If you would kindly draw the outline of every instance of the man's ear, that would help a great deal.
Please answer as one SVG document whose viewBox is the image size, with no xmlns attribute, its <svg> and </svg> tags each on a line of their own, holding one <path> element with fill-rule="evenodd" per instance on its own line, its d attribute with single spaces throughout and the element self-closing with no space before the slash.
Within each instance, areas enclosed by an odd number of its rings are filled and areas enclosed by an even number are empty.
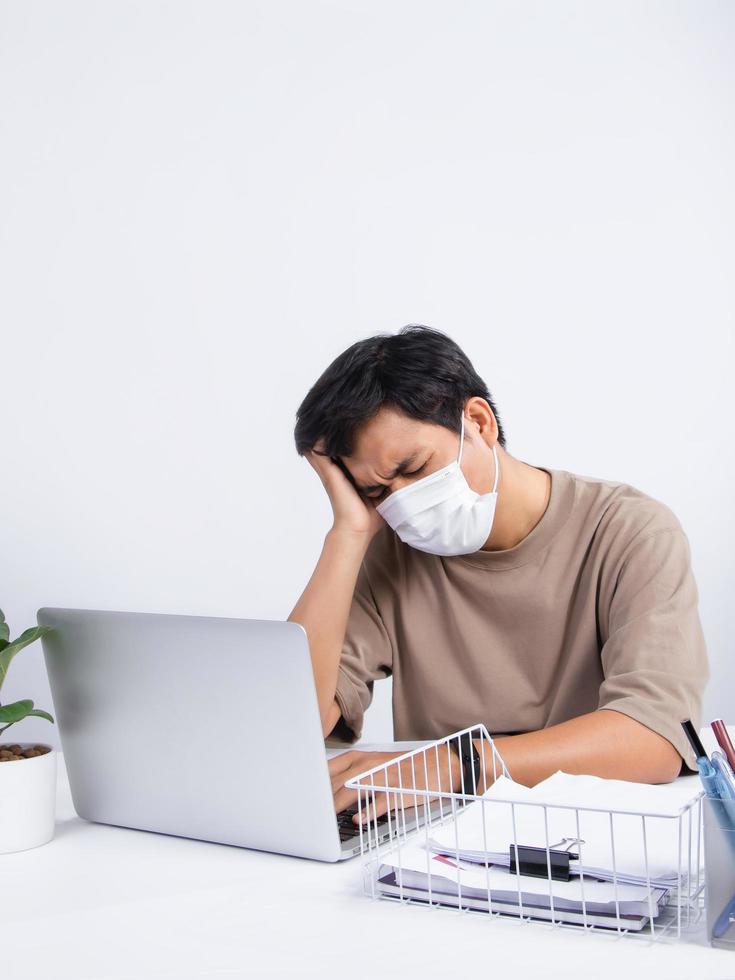
<svg viewBox="0 0 735 980">
<path fill-rule="evenodd" d="M 493 441 L 497 441 L 498 428 L 497 427 L 497 421 L 493 412 L 487 401 L 479 396 L 474 396 L 468 402 L 465 407 L 465 411 L 469 412 L 470 417 L 479 427 L 479 436 L 488 444 Z"/>
</svg>

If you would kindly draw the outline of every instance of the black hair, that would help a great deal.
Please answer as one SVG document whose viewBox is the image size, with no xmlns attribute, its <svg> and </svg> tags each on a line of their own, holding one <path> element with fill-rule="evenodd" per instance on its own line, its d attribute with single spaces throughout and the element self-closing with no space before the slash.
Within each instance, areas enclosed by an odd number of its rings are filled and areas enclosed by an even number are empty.
<svg viewBox="0 0 735 980">
<path fill-rule="evenodd" d="M 354 343 L 331 363 L 311 388 L 297 410 L 294 436 L 297 452 L 301 455 L 312 448 L 320 437 L 324 437 L 324 454 L 329 456 L 346 471 L 340 457 L 352 455 L 355 431 L 375 416 L 383 405 L 393 406 L 412 418 L 439 424 L 459 434 L 461 427 L 461 412 L 468 398 L 478 395 L 487 401 L 497 419 L 499 444 L 504 448 L 506 444 L 504 430 L 487 386 L 475 371 L 468 357 L 454 341 L 441 331 L 419 324 L 407 324 L 396 334 L 381 333 Z"/>
</svg>

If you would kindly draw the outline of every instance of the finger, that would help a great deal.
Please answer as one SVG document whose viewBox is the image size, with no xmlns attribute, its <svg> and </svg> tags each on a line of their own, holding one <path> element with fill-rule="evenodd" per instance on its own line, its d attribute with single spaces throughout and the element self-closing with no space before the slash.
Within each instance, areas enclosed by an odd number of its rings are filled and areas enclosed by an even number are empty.
<svg viewBox="0 0 735 980">
<path fill-rule="evenodd" d="M 313 451 L 309 450 L 303 454 L 310 465 L 323 482 L 325 478 L 325 473 L 322 461 L 324 457 L 316 456 Z"/>
<path fill-rule="evenodd" d="M 380 817 L 385 814 L 388 808 L 387 801 L 387 794 L 383 792 L 374 794 L 370 794 L 370 798 L 366 798 L 364 793 L 361 799 L 361 806 L 356 814 L 353 815 L 352 822 L 358 824 L 362 822 L 364 826 L 370 820 L 376 820 Z"/>
<path fill-rule="evenodd" d="M 353 804 L 357 798 L 357 790 L 347 788 L 342 785 L 333 790 L 334 796 L 334 804 L 335 812 L 339 813 Z"/>
<path fill-rule="evenodd" d="M 344 783 L 354 775 L 362 770 L 362 766 L 353 760 L 349 760 L 340 767 L 336 766 L 330 767 L 330 778 L 333 795 L 345 784 Z"/>
<path fill-rule="evenodd" d="M 304 451 L 304 457 L 316 468 L 330 461 L 323 444 L 318 442 L 309 449 Z"/>
<path fill-rule="evenodd" d="M 368 819 L 376 819 L 385 814 L 390 807 L 392 818 L 397 820 L 408 810 L 422 806 L 437 798 L 433 796 L 424 797 L 409 793 L 404 789 L 397 792 L 373 791 L 360 792 L 360 807 L 352 819 L 354 823 L 358 823 L 361 819 L 364 824 Z"/>
<path fill-rule="evenodd" d="M 332 775 L 331 780 L 331 785 L 333 796 L 335 796 L 344 786 L 344 785 L 351 776 L 350 770 L 346 770 L 346 771 Z"/>
<path fill-rule="evenodd" d="M 400 794 L 388 793 L 384 792 L 376 792 L 373 801 L 373 793 L 369 794 L 370 798 L 366 799 L 365 794 L 361 794 L 360 807 L 357 812 L 352 818 L 353 823 L 362 822 L 364 826 L 369 820 L 376 820 L 387 813 L 390 808 L 391 818 L 398 821 L 405 810 L 410 808 L 411 804 L 405 801 Z"/>
<path fill-rule="evenodd" d="M 357 800 L 357 790 L 345 787 L 346 782 L 363 772 L 365 765 L 363 758 L 364 754 L 356 750 L 345 754 L 352 757 L 342 771 L 332 774 L 331 778 L 332 790 L 334 798 L 335 810 L 337 814 Z"/>
<path fill-rule="evenodd" d="M 332 782 L 335 807 L 334 811 L 338 813 L 358 801 L 358 790 L 343 786 L 347 782 L 364 771 L 364 762 L 359 761 L 348 770 L 335 776 Z M 372 791 L 368 795 L 363 787 L 359 792 L 361 806 L 365 807 L 368 796 L 372 797 Z M 380 794 L 376 790 L 375 795 L 376 801 L 381 794 L 384 798 L 384 793 Z"/>
<path fill-rule="evenodd" d="M 335 775 L 349 769 L 354 760 L 356 750 L 347 750 L 328 759 L 328 768 L 331 775 Z"/>
</svg>

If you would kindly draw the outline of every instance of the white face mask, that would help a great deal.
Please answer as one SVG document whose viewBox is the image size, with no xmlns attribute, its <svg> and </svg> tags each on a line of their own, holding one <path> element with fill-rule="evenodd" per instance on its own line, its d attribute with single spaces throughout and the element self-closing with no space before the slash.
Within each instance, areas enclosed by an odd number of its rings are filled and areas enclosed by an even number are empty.
<svg viewBox="0 0 735 980">
<path fill-rule="evenodd" d="M 459 453 L 457 460 L 431 474 L 392 493 L 376 507 L 377 511 L 405 543 L 414 548 L 433 554 L 446 556 L 472 553 L 479 550 L 488 538 L 493 524 L 497 500 L 498 462 L 496 447 L 492 449 L 495 460 L 495 480 L 492 492 L 480 494 L 470 488 L 460 467 L 464 436 L 464 417 L 463 413 Z"/>
</svg>

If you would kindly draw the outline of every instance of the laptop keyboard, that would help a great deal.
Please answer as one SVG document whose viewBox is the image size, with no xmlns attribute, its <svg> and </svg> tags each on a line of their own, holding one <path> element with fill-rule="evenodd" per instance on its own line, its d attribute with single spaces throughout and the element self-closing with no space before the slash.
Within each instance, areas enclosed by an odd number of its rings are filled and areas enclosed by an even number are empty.
<svg viewBox="0 0 735 980">
<path fill-rule="evenodd" d="M 360 835 L 360 829 L 358 825 L 352 821 L 352 817 L 358 810 L 358 802 L 337 814 L 337 820 L 340 838 L 342 842 L 350 840 Z M 371 820 L 373 830 L 376 824 L 381 825 L 387 822 L 388 818 L 388 814 L 384 814 L 375 821 Z M 367 833 L 367 826 L 363 825 L 364 833 Z"/>
<path fill-rule="evenodd" d="M 358 811 L 358 805 L 356 801 L 353 805 L 337 814 L 337 820 L 340 838 L 341 842 L 349 841 L 359 836 L 360 830 L 359 826 L 351 821 L 352 815 Z M 388 829 L 382 826 L 388 822 L 388 813 L 370 821 L 371 825 L 370 834 L 374 835 L 377 823 L 383 833 L 377 835 L 381 841 L 388 833 Z M 445 804 L 443 809 L 441 804 L 434 803 L 429 809 L 429 823 L 434 818 L 438 819 L 444 817 Z M 367 825 L 363 825 L 364 831 L 367 834 Z M 459 810 L 467 804 L 459 804 Z M 391 819 L 396 820 L 394 812 Z M 396 825 L 395 831 L 399 830 Z"/>
</svg>

